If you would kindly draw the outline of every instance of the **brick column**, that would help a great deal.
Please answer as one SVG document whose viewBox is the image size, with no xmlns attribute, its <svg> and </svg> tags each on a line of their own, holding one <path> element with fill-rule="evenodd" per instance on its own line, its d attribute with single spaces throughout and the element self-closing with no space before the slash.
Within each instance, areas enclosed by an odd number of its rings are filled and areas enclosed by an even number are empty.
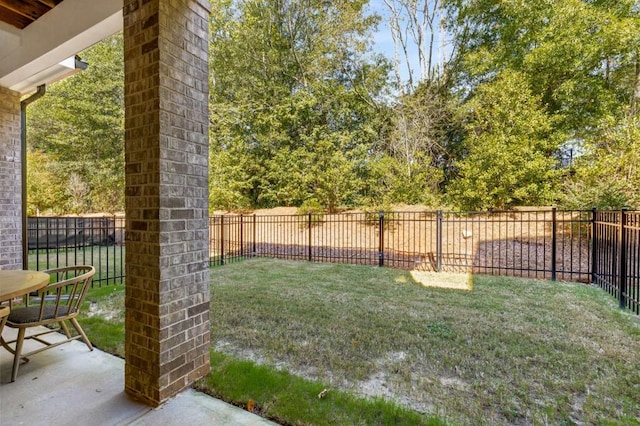
<svg viewBox="0 0 640 426">
<path fill-rule="evenodd" d="M 126 191 L 126 296 L 125 389 L 130 395 L 151 405 L 159 405 L 210 371 L 209 342 L 208 195 L 208 22 L 210 7 L 206 0 L 124 0 L 125 121 Z"/>
<path fill-rule="evenodd" d="M 22 225 L 21 184 L 20 97 L 19 93 L 0 87 L 0 269 L 22 269 Z"/>
</svg>

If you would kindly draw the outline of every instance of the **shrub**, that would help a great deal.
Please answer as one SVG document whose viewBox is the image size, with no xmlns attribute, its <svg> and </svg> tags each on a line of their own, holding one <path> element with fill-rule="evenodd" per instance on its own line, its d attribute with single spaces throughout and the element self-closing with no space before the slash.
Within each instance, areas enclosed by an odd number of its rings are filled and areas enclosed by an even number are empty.
<svg viewBox="0 0 640 426">
<path fill-rule="evenodd" d="M 305 227 L 312 226 L 320 224 L 324 221 L 324 210 L 321 204 L 315 199 L 309 199 L 304 201 L 297 211 L 298 215 L 311 215 L 311 220 L 304 223 L 303 226 Z"/>
<path fill-rule="evenodd" d="M 394 219 L 398 216 L 394 212 L 391 206 L 387 204 L 378 205 L 370 206 L 363 208 L 365 216 L 365 223 L 372 226 L 379 227 L 380 217 L 380 212 L 383 212 L 384 216 L 384 223 L 385 229 L 391 229 L 395 228 L 395 223 Z"/>
</svg>

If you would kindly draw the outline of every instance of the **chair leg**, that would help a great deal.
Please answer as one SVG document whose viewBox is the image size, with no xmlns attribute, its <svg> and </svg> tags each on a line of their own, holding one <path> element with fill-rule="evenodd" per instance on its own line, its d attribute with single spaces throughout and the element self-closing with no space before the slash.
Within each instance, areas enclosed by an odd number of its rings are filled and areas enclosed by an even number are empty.
<svg viewBox="0 0 640 426">
<path fill-rule="evenodd" d="M 8 307 L 4 307 L 0 305 L 0 336 L 1 336 L 10 311 Z"/>
<path fill-rule="evenodd" d="M 90 341 L 82 328 L 75 318 L 70 318 L 69 320 L 80 335 L 81 335 L 82 339 L 87 346 L 92 352 L 93 348 L 93 347 Z"/>
<path fill-rule="evenodd" d="M 14 358 L 12 373 L 11 378 L 11 382 L 14 382 L 17 376 L 19 365 L 20 360 L 20 356 L 22 352 L 22 347 L 24 342 L 24 338 L 26 330 L 25 328 L 19 328 L 16 343 Z"/>
<path fill-rule="evenodd" d="M 65 335 L 66 335 L 67 339 L 71 339 L 71 335 L 67 326 L 65 322 L 64 321 L 60 321 L 59 324 Z"/>
</svg>

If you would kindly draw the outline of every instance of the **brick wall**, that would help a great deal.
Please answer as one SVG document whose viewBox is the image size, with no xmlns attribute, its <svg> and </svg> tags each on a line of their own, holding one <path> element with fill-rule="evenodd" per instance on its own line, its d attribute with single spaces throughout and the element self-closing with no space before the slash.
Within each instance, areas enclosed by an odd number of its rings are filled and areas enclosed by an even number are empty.
<svg viewBox="0 0 640 426">
<path fill-rule="evenodd" d="M 208 30 L 209 3 L 201 0 L 124 0 L 125 81 L 126 235 L 126 342 L 125 387 L 128 393 L 152 405 L 158 405 L 209 372 L 209 332 L 208 207 Z"/>
<path fill-rule="evenodd" d="M 20 110 L 20 98 L 19 93 L 0 87 L 0 269 L 22 269 L 21 206 L 21 173 Z"/>
</svg>

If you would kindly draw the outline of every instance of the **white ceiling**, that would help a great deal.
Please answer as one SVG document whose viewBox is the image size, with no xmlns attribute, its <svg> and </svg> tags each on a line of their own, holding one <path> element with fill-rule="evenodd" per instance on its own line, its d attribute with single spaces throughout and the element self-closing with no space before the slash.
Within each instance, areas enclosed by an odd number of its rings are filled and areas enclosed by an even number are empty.
<svg viewBox="0 0 640 426">
<path fill-rule="evenodd" d="M 122 10 L 123 0 L 64 0 L 63 2 L 21 31 L 0 21 L 0 86 L 18 91 L 23 94 L 31 92 L 40 84 L 49 83 L 64 76 L 56 70 L 60 68 L 58 64 L 90 46 L 122 29 Z"/>
</svg>

